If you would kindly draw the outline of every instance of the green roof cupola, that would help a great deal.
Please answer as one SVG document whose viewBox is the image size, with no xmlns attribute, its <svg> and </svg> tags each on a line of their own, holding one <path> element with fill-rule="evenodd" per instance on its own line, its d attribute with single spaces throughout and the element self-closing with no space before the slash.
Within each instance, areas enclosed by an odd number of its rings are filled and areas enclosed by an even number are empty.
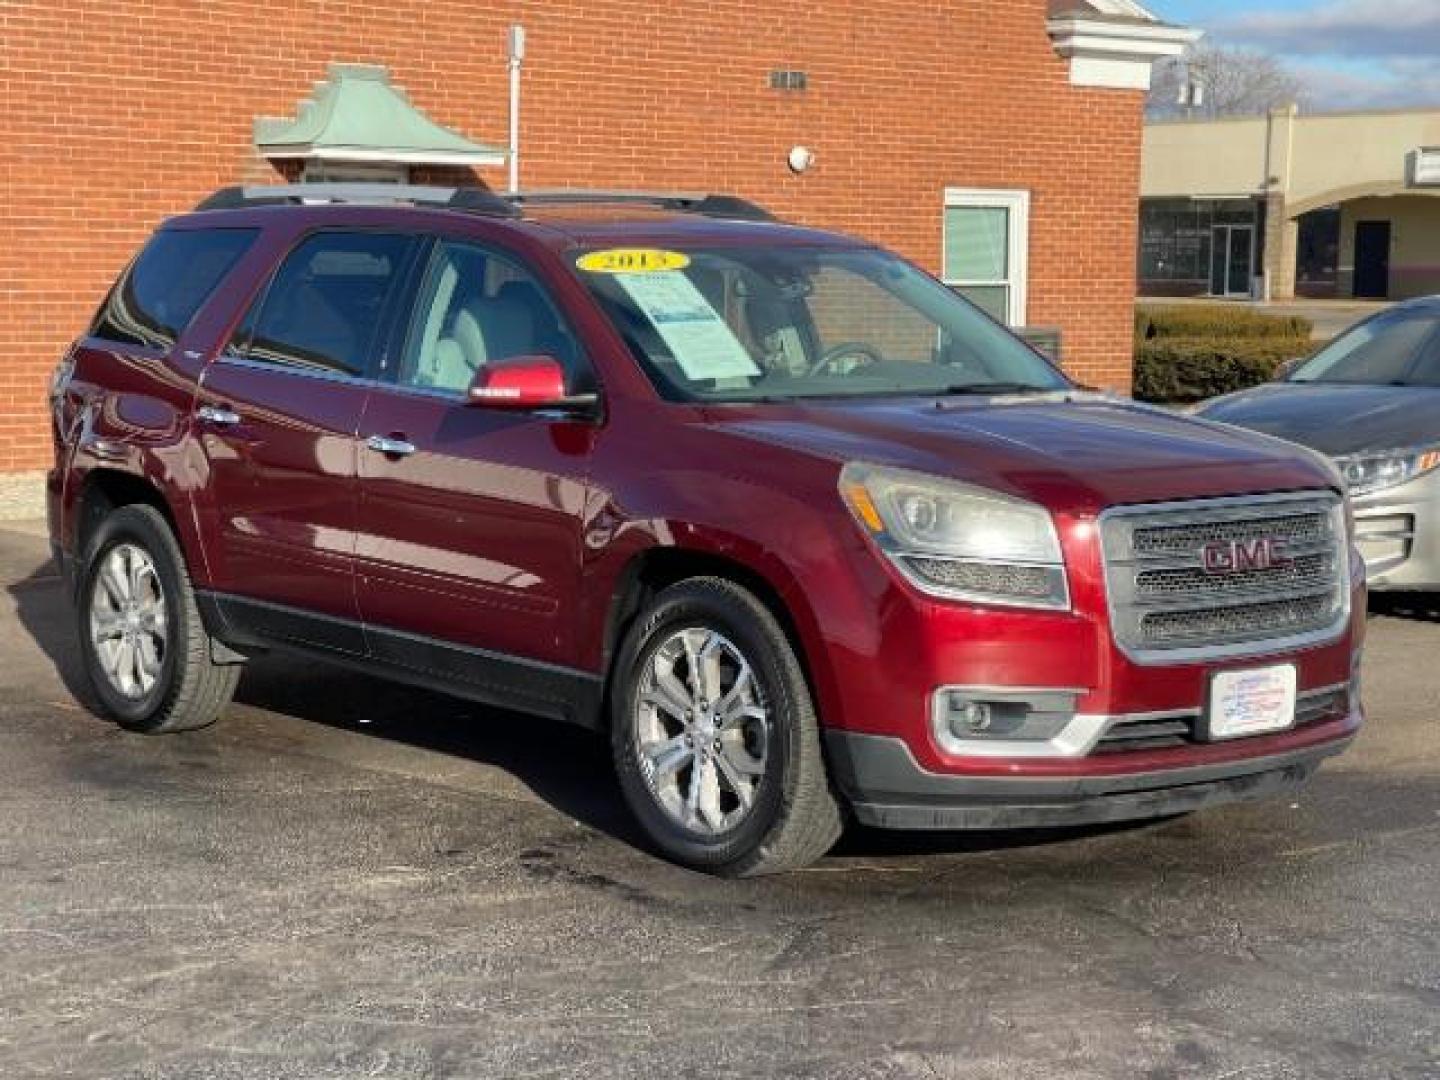
<svg viewBox="0 0 1440 1080">
<path fill-rule="evenodd" d="M 378 65 L 334 63 L 328 66 L 329 79 L 316 85 L 314 95 L 301 103 L 294 119 L 257 118 L 254 123 L 254 141 L 259 154 L 270 160 L 295 159 L 320 162 L 385 163 L 409 165 L 502 166 L 507 158 L 503 149 L 471 141 L 428 118 L 409 101 L 404 91 L 391 84 L 387 68 Z"/>
</svg>

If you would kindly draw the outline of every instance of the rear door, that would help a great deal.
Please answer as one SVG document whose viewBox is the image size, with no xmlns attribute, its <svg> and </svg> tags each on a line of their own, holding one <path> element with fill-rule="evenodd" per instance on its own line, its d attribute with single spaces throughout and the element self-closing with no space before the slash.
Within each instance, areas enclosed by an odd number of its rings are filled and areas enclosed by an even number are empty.
<svg viewBox="0 0 1440 1080">
<path fill-rule="evenodd" d="M 544 285 L 516 257 L 476 243 L 440 239 L 430 252 L 400 356 L 368 403 L 361 427 L 358 565 L 360 606 L 373 655 L 472 685 L 479 696 L 513 702 L 536 711 L 564 714 L 565 706 L 549 699 L 566 696 L 583 677 L 572 669 L 582 546 L 582 519 L 593 424 L 557 415 L 512 413 L 466 404 L 466 389 L 479 367 L 511 356 L 552 354 L 566 365 L 572 393 L 593 387 L 590 368 Z"/>
<path fill-rule="evenodd" d="M 235 630 L 358 654 L 365 648 L 354 590 L 356 507 L 357 428 L 403 284 L 418 244 L 411 236 L 383 232 L 323 231 L 304 236 L 286 255 L 221 354 L 206 368 L 197 400 L 196 427 L 209 470 L 201 507 L 212 578 L 223 611 Z"/>
</svg>

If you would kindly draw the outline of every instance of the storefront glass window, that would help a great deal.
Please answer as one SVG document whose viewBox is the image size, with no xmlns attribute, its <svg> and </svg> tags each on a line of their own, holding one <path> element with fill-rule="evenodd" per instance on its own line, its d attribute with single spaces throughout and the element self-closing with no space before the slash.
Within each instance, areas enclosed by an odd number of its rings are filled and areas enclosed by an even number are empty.
<svg viewBox="0 0 1440 1080">
<path fill-rule="evenodd" d="M 1143 292 L 1164 295 L 1204 294 L 1212 291 L 1214 266 L 1212 258 L 1218 228 L 1221 241 L 1234 247 L 1224 226 L 1258 227 L 1256 204 L 1250 200 L 1147 199 L 1142 202 L 1139 247 L 1139 276 Z M 1247 281 L 1259 263 L 1258 242 L 1254 266 L 1237 268 L 1234 278 Z"/>
</svg>

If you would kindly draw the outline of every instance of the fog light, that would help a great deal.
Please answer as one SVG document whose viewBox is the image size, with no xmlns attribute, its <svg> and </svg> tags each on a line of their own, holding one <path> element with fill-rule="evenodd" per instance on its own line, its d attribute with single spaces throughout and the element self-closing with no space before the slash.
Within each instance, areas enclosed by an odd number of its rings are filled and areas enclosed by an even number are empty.
<svg viewBox="0 0 1440 1080">
<path fill-rule="evenodd" d="M 1074 719 L 1078 692 L 1062 690 L 1012 690 L 996 688 L 947 687 L 937 690 L 933 699 L 933 731 L 941 747 L 951 753 L 999 753 L 1020 748 L 1022 753 L 1040 750 L 1061 736 Z"/>
<path fill-rule="evenodd" d="M 950 725 L 952 732 L 957 738 L 964 738 L 970 735 L 988 730 L 992 723 L 992 713 L 989 705 L 982 702 L 966 701 L 962 698 L 952 697 Z"/>
</svg>

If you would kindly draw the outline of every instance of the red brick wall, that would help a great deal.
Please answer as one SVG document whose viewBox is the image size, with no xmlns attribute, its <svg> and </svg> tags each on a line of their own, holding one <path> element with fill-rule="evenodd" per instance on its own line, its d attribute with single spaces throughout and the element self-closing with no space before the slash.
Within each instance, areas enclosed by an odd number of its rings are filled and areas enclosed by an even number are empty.
<svg viewBox="0 0 1440 1080">
<path fill-rule="evenodd" d="M 876 238 L 935 270 L 940 260 L 942 191 L 946 186 L 1025 187 L 1033 191 L 1030 323 L 1063 327 L 1068 367 L 1085 382 L 1128 385 L 1142 99 L 1137 92 L 1072 88 L 1044 30 L 1047 0 L 842 0 L 726 0 L 670 5 L 614 0 L 422 0 L 166 2 L 162 0 L 14 0 L 0 5 L 0 90 L 4 186 L 0 198 L 0 471 L 40 467 L 49 456 L 42 401 L 47 375 L 65 344 L 81 330 L 108 283 L 157 221 L 224 183 L 277 177 L 250 147 L 254 115 L 289 116 L 332 60 L 381 63 L 429 116 L 479 141 L 502 145 L 506 130 L 505 26 L 518 19 L 529 32 L 522 133 L 522 183 L 533 184 L 735 190 L 796 219 Z M 801 93 L 771 91 L 767 73 L 780 67 L 806 70 L 810 87 Z M 788 173 L 784 156 L 795 143 L 812 147 L 819 162 L 801 178 Z M 505 178 L 498 168 L 481 174 L 497 187 Z"/>
</svg>

